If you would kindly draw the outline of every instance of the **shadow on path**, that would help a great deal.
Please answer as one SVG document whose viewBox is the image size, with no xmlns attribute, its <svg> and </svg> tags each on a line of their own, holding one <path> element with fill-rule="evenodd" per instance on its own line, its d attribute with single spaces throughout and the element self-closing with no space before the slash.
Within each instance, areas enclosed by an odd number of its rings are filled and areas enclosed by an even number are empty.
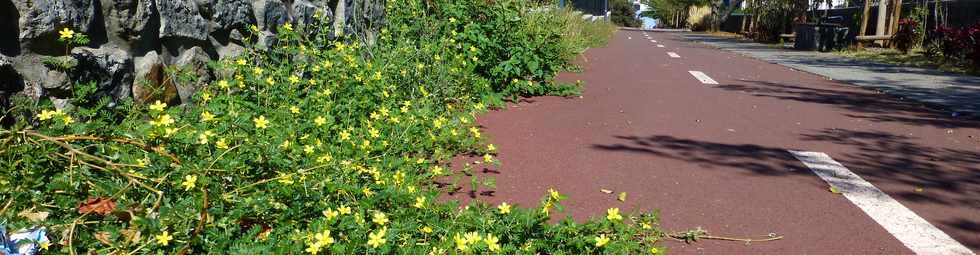
<svg viewBox="0 0 980 255">
<path fill-rule="evenodd" d="M 858 118 L 878 122 L 895 122 L 919 126 L 932 126 L 942 128 L 971 127 L 980 127 L 980 121 L 961 118 L 954 118 L 943 112 L 919 103 L 906 101 L 872 92 L 856 90 L 813 88 L 776 82 L 744 80 L 736 84 L 721 85 L 717 87 L 727 90 L 745 92 L 754 96 L 829 105 L 848 110 L 855 113 L 845 113 L 847 117 Z M 976 95 L 980 99 L 980 94 Z"/>
</svg>

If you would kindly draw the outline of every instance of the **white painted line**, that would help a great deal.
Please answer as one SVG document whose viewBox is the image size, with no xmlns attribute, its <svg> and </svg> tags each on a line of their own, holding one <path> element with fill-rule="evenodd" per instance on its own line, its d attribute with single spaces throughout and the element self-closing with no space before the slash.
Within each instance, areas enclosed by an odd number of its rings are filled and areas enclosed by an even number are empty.
<svg viewBox="0 0 980 255">
<path fill-rule="evenodd" d="M 889 196 L 824 153 L 803 151 L 790 151 L 789 152 L 814 172 L 818 176 L 837 189 L 848 199 L 916 254 L 973 255 L 973 252 Z"/>
<path fill-rule="evenodd" d="M 668 55 L 672 58 L 680 58 L 680 57 L 677 53 L 673 52 L 667 52 L 667 56 Z"/>
<path fill-rule="evenodd" d="M 651 40 L 653 43 L 657 43 L 657 41 L 655 40 Z"/>
<path fill-rule="evenodd" d="M 657 45 L 658 48 L 661 48 L 666 47 L 664 45 L 660 44 Z"/>
<path fill-rule="evenodd" d="M 717 82 L 702 72 L 698 71 L 690 71 L 688 72 L 702 83 L 705 84 L 718 84 Z"/>
</svg>

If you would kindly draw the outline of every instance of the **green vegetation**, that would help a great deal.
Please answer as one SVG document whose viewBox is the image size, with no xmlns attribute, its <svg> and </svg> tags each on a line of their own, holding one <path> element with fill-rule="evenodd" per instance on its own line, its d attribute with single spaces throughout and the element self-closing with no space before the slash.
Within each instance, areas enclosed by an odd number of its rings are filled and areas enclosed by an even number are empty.
<svg viewBox="0 0 980 255">
<path fill-rule="evenodd" d="M 114 104 L 95 96 L 94 84 L 78 83 L 68 109 L 56 109 L 48 99 L 35 104 L 20 98 L 12 111 L 24 113 L 17 123 L 0 130 L 0 217 L 8 230 L 45 226 L 50 242 L 38 244 L 49 253 L 99 253 L 178 254 L 210 252 L 240 254 L 387 254 L 474 254 L 496 252 L 507 254 L 640 254 L 661 253 L 656 241 L 665 235 L 657 230 L 655 214 L 628 214 L 611 207 L 601 218 L 582 223 L 567 220 L 549 225 L 549 216 L 565 197 L 550 189 L 538 205 L 522 206 L 473 204 L 466 207 L 435 202 L 440 192 L 432 180 L 460 175 L 443 164 L 462 152 L 483 155 L 484 164 L 497 164 L 494 145 L 486 143 L 473 118 L 501 98 L 567 92 L 570 86 L 554 85 L 552 78 L 586 47 L 602 44 L 613 31 L 608 24 L 586 22 L 564 10 L 543 10 L 522 0 L 480 1 L 387 1 L 387 24 L 370 46 L 358 38 L 329 39 L 323 33 L 308 36 L 288 23 L 279 29 L 279 44 L 264 52 L 250 46 L 244 55 L 216 63 L 219 79 L 195 95 L 193 103 L 186 106 Z"/>
<path fill-rule="evenodd" d="M 632 2 L 628 0 L 608 0 L 608 7 L 611 13 L 611 18 L 612 22 L 619 26 L 628 27 L 639 27 L 643 23 L 638 19 L 636 18 L 636 14 Z"/>
<path fill-rule="evenodd" d="M 903 66 L 927 68 L 937 69 L 942 71 L 960 74 L 976 75 L 980 75 L 977 70 L 972 70 L 967 62 L 948 60 L 942 57 L 930 56 L 922 49 L 915 49 L 906 54 L 896 49 L 872 48 L 857 49 L 855 48 L 842 51 L 835 53 L 845 57 L 874 62 Z"/>
</svg>

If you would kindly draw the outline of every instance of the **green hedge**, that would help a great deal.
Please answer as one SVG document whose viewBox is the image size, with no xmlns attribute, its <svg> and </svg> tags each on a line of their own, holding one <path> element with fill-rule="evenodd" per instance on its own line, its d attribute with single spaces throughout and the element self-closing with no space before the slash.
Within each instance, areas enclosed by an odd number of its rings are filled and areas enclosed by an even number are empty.
<svg viewBox="0 0 980 255">
<path fill-rule="evenodd" d="M 23 102 L 15 110 L 37 113 L 0 130 L 0 201 L 0 219 L 7 230 L 44 227 L 51 242 L 43 244 L 47 253 L 122 253 L 157 254 L 188 253 L 277 254 L 319 253 L 324 254 L 470 254 L 474 253 L 617 254 L 660 253 L 655 244 L 659 235 L 654 214 L 629 215 L 616 209 L 595 213 L 604 217 L 582 223 L 566 220 L 554 225 L 547 222 L 565 196 L 551 189 L 538 204 L 517 206 L 476 204 L 465 206 L 435 202 L 440 191 L 431 180 L 461 174 L 442 165 L 456 155 L 469 152 L 484 155 L 485 164 L 496 164 L 495 149 L 474 125 L 475 116 L 502 97 L 559 93 L 566 89 L 550 80 L 585 48 L 604 42 L 604 38 L 586 38 L 583 33 L 605 38 L 613 31 L 607 23 L 586 23 L 566 10 L 541 9 L 521 0 L 481 1 L 387 1 L 387 24 L 373 45 L 366 45 L 356 38 L 327 39 L 326 35 L 308 36 L 288 25 L 279 29 L 280 44 L 265 52 L 250 46 L 244 56 L 215 63 L 221 78 L 194 96 L 194 104 L 182 106 L 125 104 L 109 108 L 105 100 L 89 97 L 93 85 L 77 85 L 71 109 L 55 110 L 49 100 L 33 106 Z"/>
</svg>

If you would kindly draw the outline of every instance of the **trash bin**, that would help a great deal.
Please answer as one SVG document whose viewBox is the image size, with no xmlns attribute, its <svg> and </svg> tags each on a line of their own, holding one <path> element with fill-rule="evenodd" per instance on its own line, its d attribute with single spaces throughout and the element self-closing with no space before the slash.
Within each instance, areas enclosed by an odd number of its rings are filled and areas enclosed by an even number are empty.
<svg viewBox="0 0 980 255">
<path fill-rule="evenodd" d="M 811 23 L 799 24 L 795 27 L 796 39 L 794 43 L 794 49 L 801 50 L 810 50 L 829 51 L 842 48 L 846 46 L 846 40 L 849 29 L 845 26 L 841 25 L 842 17 L 836 16 L 821 19 L 819 23 Z"/>
</svg>

